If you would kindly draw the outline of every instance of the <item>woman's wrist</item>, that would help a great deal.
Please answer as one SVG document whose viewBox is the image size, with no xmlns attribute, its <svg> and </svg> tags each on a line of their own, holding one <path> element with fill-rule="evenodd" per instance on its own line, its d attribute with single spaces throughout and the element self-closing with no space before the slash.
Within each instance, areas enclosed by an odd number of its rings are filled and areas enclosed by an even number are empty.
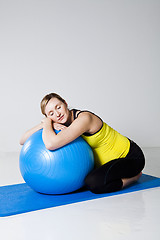
<svg viewBox="0 0 160 240">
<path fill-rule="evenodd" d="M 46 118 L 42 120 L 43 128 L 47 127 L 51 127 L 52 125 L 52 120 L 50 118 Z"/>
<path fill-rule="evenodd" d="M 44 132 L 49 136 L 53 134 L 54 132 L 55 134 L 53 127 L 53 121 L 49 118 L 45 118 L 43 121 L 43 132 Z"/>
</svg>

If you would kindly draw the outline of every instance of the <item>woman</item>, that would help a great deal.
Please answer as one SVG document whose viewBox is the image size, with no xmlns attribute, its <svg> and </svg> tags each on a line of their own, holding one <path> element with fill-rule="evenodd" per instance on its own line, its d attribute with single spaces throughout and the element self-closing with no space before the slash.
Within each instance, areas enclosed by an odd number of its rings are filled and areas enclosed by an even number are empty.
<svg viewBox="0 0 160 240">
<path fill-rule="evenodd" d="M 81 135 L 88 143 L 91 147 L 93 151 L 95 160 L 95 168 L 85 179 L 86 186 L 94 193 L 104 193 L 117 191 L 131 184 L 139 179 L 142 174 L 142 170 L 145 164 L 145 159 L 142 151 L 138 145 L 113 129 L 104 122 L 103 122 L 101 118 L 94 114 L 88 111 L 82 111 L 74 109 L 69 110 L 66 101 L 57 94 L 53 93 L 50 93 L 43 98 L 41 102 L 41 110 L 45 117 L 40 124 L 31 129 L 24 134 L 20 140 L 20 144 L 23 144 L 29 136 L 38 130 L 43 128 L 42 138 L 47 149 L 54 150 L 67 144 Z M 54 129 L 61 130 L 56 136 Z"/>
</svg>

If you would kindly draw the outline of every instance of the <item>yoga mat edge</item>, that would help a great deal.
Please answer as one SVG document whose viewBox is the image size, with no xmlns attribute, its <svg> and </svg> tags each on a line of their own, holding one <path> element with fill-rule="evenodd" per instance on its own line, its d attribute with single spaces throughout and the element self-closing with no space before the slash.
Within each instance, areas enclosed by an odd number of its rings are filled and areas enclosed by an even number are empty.
<svg viewBox="0 0 160 240">
<path fill-rule="evenodd" d="M 25 183 L 11 185 L 5 186 L 0 187 L 0 217 L 8 217 L 8 216 L 20 214 L 49 208 L 54 207 L 86 201 L 96 199 L 112 196 L 139 191 L 142 190 L 158 187 L 160 186 L 160 178 L 144 174 L 143 174 L 139 181 L 120 191 L 112 193 L 99 194 L 95 194 L 87 190 L 80 190 L 72 193 L 61 195 L 46 195 L 38 193 L 33 190 Z"/>
</svg>

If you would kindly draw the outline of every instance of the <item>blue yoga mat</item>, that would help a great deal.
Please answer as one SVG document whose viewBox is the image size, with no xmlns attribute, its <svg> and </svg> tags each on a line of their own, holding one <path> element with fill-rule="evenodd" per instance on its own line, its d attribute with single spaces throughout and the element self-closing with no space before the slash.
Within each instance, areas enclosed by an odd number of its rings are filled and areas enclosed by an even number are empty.
<svg viewBox="0 0 160 240">
<path fill-rule="evenodd" d="M 112 193 L 100 194 L 95 194 L 87 190 L 83 189 L 69 194 L 59 195 L 46 195 L 38 193 L 34 191 L 25 183 L 21 184 L 12 185 L 4 186 L 0 187 L 0 215 L 1 217 L 19 214 L 53 207 L 74 203 L 94 199 L 117 195 L 151 188 L 160 187 L 160 178 L 155 177 L 143 174 L 139 181 L 124 189 L 120 191 Z"/>
</svg>

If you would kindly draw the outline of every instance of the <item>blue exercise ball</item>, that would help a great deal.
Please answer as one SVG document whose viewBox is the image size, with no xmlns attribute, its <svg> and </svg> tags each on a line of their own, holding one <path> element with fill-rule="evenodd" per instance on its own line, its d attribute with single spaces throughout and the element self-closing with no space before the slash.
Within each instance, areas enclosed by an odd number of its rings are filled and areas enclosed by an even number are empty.
<svg viewBox="0 0 160 240">
<path fill-rule="evenodd" d="M 72 192 L 79 189 L 84 186 L 84 180 L 87 175 L 94 167 L 94 158 L 92 150 L 88 144 L 88 143 L 84 141 L 82 137 L 79 137 L 72 142 L 58 149 L 52 151 L 47 149 L 44 144 L 42 138 L 42 130 L 39 130 L 29 137 L 22 147 L 19 160 L 20 170 L 23 178 L 28 185 L 34 190 L 40 193 L 49 194 L 63 194 L 67 193 Z M 55 132 L 58 134 L 58 131 Z"/>
</svg>

